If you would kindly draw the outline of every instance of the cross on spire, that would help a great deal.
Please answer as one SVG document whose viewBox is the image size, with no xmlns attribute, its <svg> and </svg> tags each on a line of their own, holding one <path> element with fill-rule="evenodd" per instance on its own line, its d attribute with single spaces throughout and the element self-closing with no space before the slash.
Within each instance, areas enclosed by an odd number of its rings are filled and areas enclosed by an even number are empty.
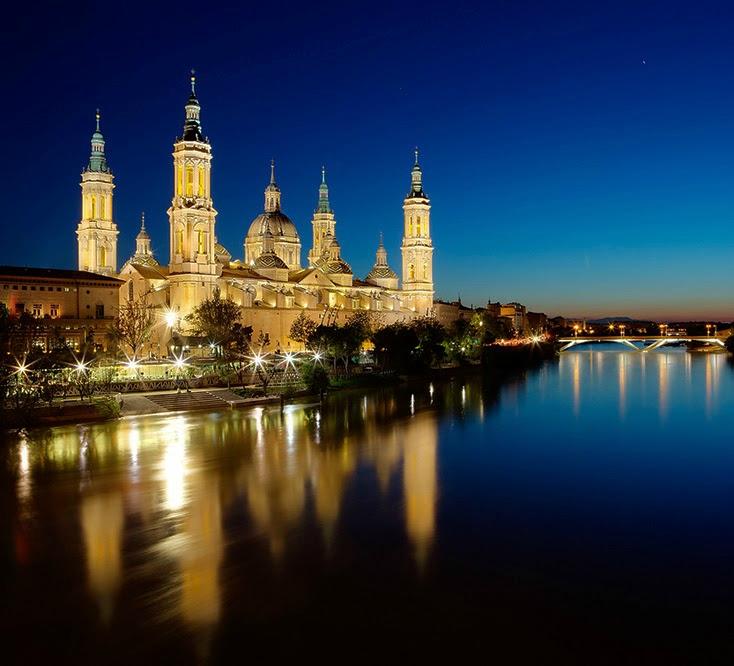
<svg viewBox="0 0 734 666">
<path fill-rule="evenodd" d="M 195 95 L 195 86 L 196 80 L 195 71 L 192 67 L 190 75 L 191 87 L 192 94 Z"/>
<path fill-rule="evenodd" d="M 98 107 L 96 110 L 96 131 L 100 133 L 100 111 Z"/>
</svg>

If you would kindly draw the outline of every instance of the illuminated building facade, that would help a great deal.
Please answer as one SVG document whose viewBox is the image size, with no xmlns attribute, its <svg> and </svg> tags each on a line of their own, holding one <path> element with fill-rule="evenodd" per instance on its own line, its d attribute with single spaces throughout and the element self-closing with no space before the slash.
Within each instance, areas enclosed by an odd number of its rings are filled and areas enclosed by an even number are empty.
<svg viewBox="0 0 734 666">
<path fill-rule="evenodd" d="M 282 193 L 276 179 L 275 163 L 271 163 L 269 181 L 265 189 L 263 211 L 252 220 L 243 242 L 243 260 L 235 259 L 216 239 L 217 212 L 212 199 L 212 147 L 202 129 L 201 110 L 192 75 L 183 131 L 173 148 L 174 191 L 169 211 L 169 265 L 160 265 L 151 252 L 150 237 L 143 225 L 136 241 L 136 253 L 125 263 L 118 276 L 126 283 L 120 291 L 121 302 L 146 298 L 152 305 L 174 311 L 179 331 L 186 333 L 186 316 L 218 288 L 223 296 L 235 301 L 242 309 L 242 323 L 253 327 L 253 334 L 267 333 L 272 343 L 283 348 L 295 346 L 289 338 L 290 325 L 303 311 L 316 322 L 343 322 L 355 311 L 374 311 L 384 325 L 433 313 L 432 243 L 430 233 L 430 203 L 423 189 L 423 176 L 417 153 L 411 176 L 411 188 L 403 203 L 402 286 L 397 275 L 389 266 L 381 235 L 374 266 L 364 280 L 355 277 L 349 263 L 342 256 L 336 232 L 336 215 L 331 206 L 325 168 L 322 172 L 317 205 L 312 218 L 312 243 L 305 266 L 301 264 L 301 242 L 296 226 L 284 211 Z M 79 264 L 99 272 L 112 272 L 116 263 L 116 229 L 111 216 L 112 177 L 104 157 L 104 143 L 98 130 L 93 136 L 89 176 L 83 175 L 84 214 L 78 230 Z M 90 212 L 87 179 L 106 197 L 103 217 L 98 206 Z M 152 345 L 161 350 L 172 331 L 168 330 Z M 99 236 L 104 222 L 105 237 Z"/>
</svg>

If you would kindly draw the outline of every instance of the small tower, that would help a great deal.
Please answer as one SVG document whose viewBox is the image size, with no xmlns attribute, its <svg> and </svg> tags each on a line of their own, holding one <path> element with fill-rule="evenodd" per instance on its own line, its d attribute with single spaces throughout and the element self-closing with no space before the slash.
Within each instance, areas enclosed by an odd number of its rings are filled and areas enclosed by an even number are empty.
<svg viewBox="0 0 734 666">
<path fill-rule="evenodd" d="M 411 172 L 411 189 L 403 202 L 404 220 L 404 235 L 401 247 L 402 259 L 403 305 L 421 315 L 427 315 L 431 313 L 433 306 L 432 254 L 433 250 L 430 234 L 430 201 L 423 190 L 422 171 L 418 159 L 418 149 L 415 148 L 415 162 Z"/>
<path fill-rule="evenodd" d="M 152 250 L 150 237 L 145 227 L 145 216 L 143 212 L 141 215 L 141 227 L 139 232 L 136 237 L 136 247 L 135 254 L 129 258 L 123 267 L 123 269 L 129 264 L 148 266 L 159 266 L 158 262 L 155 258 Z"/>
<path fill-rule="evenodd" d="M 312 219 L 313 239 L 312 244 L 312 248 L 309 252 L 308 258 L 310 266 L 315 266 L 324 253 L 324 251 L 328 249 L 325 244 L 327 235 L 335 237 L 335 226 L 336 222 L 334 213 L 330 206 L 328 186 L 326 182 L 325 171 L 325 167 L 322 166 L 321 177 L 321 183 L 319 187 L 319 195 L 318 204 Z"/>
<path fill-rule="evenodd" d="M 264 191 L 264 195 L 265 199 L 264 204 L 264 211 L 267 213 L 271 213 L 279 211 L 281 207 L 281 191 L 275 180 L 275 160 L 273 159 L 270 166 L 271 168 L 270 180 Z"/>
<path fill-rule="evenodd" d="M 215 258 L 215 223 L 217 212 L 214 208 L 211 193 L 211 169 L 212 153 L 210 144 L 203 133 L 200 118 L 201 109 L 195 90 L 196 79 L 192 70 L 191 77 L 191 92 L 185 107 L 185 121 L 181 137 L 175 142 L 173 151 L 174 181 L 174 194 L 168 211 L 170 231 L 170 255 L 169 274 L 171 307 L 177 310 L 182 317 L 191 312 L 195 305 L 213 294 L 221 267 Z"/>
<path fill-rule="evenodd" d="M 398 275 L 389 267 L 387 259 L 387 252 L 384 246 L 382 233 L 380 233 L 378 247 L 376 253 L 376 260 L 372 269 L 365 279 L 368 282 L 387 289 L 396 290 L 398 287 Z"/>
<path fill-rule="evenodd" d="M 81 174 L 82 206 L 82 216 L 77 228 L 78 252 L 78 269 L 109 275 L 115 274 L 117 270 L 117 237 L 119 233 L 116 225 L 113 221 L 113 201 L 114 177 L 107 164 L 105 153 L 105 141 L 100 129 L 100 114 L 98 109 L 96 115 L 96 128 L 91 140 L 91 152 L 88 165 Z"/>
</svg>

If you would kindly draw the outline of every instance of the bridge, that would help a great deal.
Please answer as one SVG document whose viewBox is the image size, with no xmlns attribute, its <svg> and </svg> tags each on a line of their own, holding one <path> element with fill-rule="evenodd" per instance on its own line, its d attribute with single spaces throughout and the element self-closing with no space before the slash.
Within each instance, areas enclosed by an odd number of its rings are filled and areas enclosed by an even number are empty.
<svg viewBox="0 0 734 666">
<path fill-rule="evenodd" d="M 725 347 L 723 339 L 715 336 L 666 336 L 643 335 L 639 336 L 578 336 L 559 338 L 558 342 L 563 345 L 558 351 L 562 352 L 581 344 L 614 342 L 625 345 L 638 352 L 646 352 L 658 349 L 668 344 L 676 343 L 698 342 Z M 633 344 L 637 342 L 643 345 Z"/>
</svg>

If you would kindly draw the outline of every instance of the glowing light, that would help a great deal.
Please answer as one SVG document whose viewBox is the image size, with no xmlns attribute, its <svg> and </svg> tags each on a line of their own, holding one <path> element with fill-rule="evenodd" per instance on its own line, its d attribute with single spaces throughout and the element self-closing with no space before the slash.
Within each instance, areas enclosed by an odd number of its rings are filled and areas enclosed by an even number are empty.
<svg viewBox="0 0 734 666">
<path fill-rule="evenodd" d="M 164 313 L 164 321 L 168 327 L 174 327 L 178 319 L 177 313 L 173 310 L 166 310 Z"/>
<path fill-rule="evenodd" d="M 187 361 L 184 357 L 183 352 L 180 356 L 174 355 L 173 366 L 178 370 L 180 370 L 187 366 Z"/>
<path fill-rule="evenodd" d="M 320 352 L 317 351 L 313 353 L 313 357 L 314 361 L 319 362 L 322 360 L 323 356 Z"/>
<path fill-rule="evenodd" d="M 140 366 L 140 364 L 138 360 L 134 357 L 132 359 L 128 359 L 124 364 L 127 369 L 132 370 L 137 370 Z"/>
<path fill-rule="evenodd" d="M 286 352 L 283 357 L 283 361 L 287 369 L 289 367 L 294 367 L 294 362 L 296 358 L 295 354 L 291 352 Z"/>
</svg>

